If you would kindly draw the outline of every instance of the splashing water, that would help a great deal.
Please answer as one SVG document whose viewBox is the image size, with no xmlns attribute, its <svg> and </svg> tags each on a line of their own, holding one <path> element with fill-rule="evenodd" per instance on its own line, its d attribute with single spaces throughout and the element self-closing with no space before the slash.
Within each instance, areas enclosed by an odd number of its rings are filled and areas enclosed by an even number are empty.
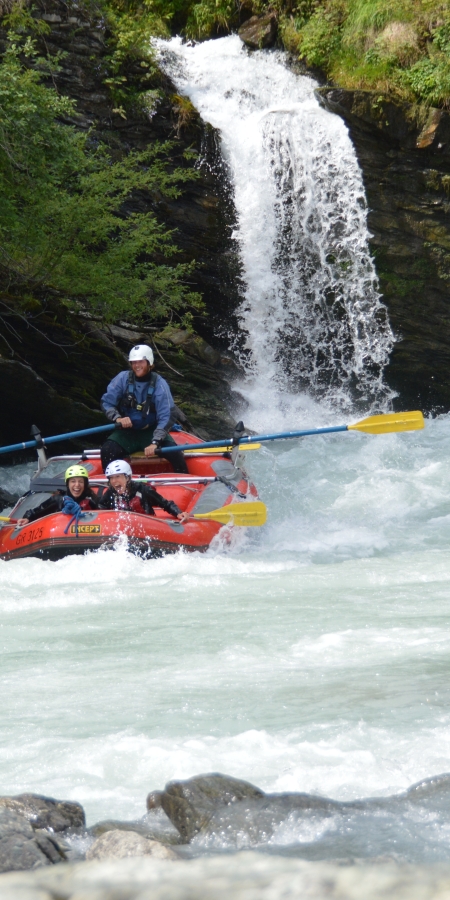
<svg viewBox="0 0 450 900">
<path fill-rule="evenodd" d="M 383 370 L 394 342 L 385 307 L 380 301 L 374 265 L 369 253 L 365 198 L 360 169 L 346 128 L 340 118 L 321 108 L 314 94 L 315 82 L 310 78 L 297 75 L 286 67 L 284 53 L 247 52 L 236 35 L 193 46 L 176 39 L 158 44 L 162 64 L 182 92 L 188 95 L 205 120 L 220 130 L 222 150 L 233 188 L 237 220 L 236 235 L 241 255 L 245 293 L 239 313 L 245 335 L 247 378 L 239 388 L 255 412 L 261 407 L 298 405 L 298 391 L 307 391 L 333 408 L 348 409 L 358 400 L 365 404 L 385 404 L 391 395 L 383 382 Z"/>
</svg>

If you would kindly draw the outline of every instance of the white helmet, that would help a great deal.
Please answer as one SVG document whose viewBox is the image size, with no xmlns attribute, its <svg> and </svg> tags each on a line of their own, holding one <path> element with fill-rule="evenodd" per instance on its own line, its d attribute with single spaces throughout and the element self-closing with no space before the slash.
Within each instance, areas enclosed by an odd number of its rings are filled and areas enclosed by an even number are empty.
<svg viewBox="0 0 450 900">
<path fill-rule="evenodd" d="M 147 360 L 151 366 L 154 364 L 154 355 L 152 349 L 147 345 L 143 344 L 141 345 L 135 345 L 131 350 L 128 358 L 129 362 Z"/>
<path fill-rule="evenodd" d="M 106 468 L 105 473 L 106 477 L 109 478 L 112 476 L 122 474 L 126 475 L 128 477 L 132 477 L 132 470 L 130 465 L 127 461 L 123 460 L 115 460 L 110 462 Z"/>
</svg>

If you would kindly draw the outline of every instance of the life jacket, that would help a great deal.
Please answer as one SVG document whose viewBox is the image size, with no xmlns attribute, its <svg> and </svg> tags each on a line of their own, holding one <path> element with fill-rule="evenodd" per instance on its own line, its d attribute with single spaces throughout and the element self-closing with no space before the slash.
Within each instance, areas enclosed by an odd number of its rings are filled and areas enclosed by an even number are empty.
<svg viewBox="0 0 450 900">
<path fill-rule="evenodd" d="M 112 488 L 108 488 L 108 498 L 111 505 L 107 508 L 112 508 L 117 511 L 131 511 L 147 515 L 155 515 L 154 510 L 144 498 L 139 488 L 131 482 L 127 490 L 124 494 L 119 494 Z"/>
<path fill-rule="evenodd" d="M 130 500 L 130 508 L 131 510 L 141 514 L 145 513 L 145 511 L 142 505 L 140 496 L 136 495 Z"/>
<path fill-rule="evenodd" d="M 93 508 L 93 504 L 91 503 L 91 499 L 90 497 L 86 497 L 80 501 L 79 504 L 83 510 L 89 510 Z"/>
<path fill-rule="evenodd" d="M 131 419 L 134 428 L 141 429 L 157 425 L 156 407 L 152 398 L 154 393 L 158 377 L 157 373 L 151 372 L 147 387 L 147 392 L 142 403 L 137 403 L 136 390 L 136 382 L 134 373 L 130 372 L 128 376 L 127 389 L 127 393 L 121 401 L 119 409 L 122 415 L 127 416 Z"/>
</svg>

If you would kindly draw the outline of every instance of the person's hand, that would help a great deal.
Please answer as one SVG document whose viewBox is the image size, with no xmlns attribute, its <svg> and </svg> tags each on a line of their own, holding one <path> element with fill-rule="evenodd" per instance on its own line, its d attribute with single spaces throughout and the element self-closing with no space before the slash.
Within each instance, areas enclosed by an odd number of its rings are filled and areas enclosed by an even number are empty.
<svg viewBox="0 0 450 900">
<path fill-rule="evenodd" d="M 144 449 L 144 455 L 147 457 L 153 457 L 155 456 L 155 452 L 157 448 L 157 444 L 156 443 L 152 443 Z"/>
<path fill-rule="evenodd" d="M 184 523 L 189 517 L 189 516 L 188 512 L 184 511 L 186 512 L 182 512 L 177 515 L 177 519 L 178 519 L 180 523 Z"/>
<path fill-rule="evenodd" d="M 16 523 L 19 526 L 23 526 L 28 524 L 29 523 L 29 519 L 27 518 L 21 518 L 17 520 Z"/>
<path fill-rule="evenodd" d="M 115 420 L 115 424 L 117 424 L 123 428 L 131 428 L 133 427 L 131 419 L 128 417 L 120 417 Z"/>
</svg>

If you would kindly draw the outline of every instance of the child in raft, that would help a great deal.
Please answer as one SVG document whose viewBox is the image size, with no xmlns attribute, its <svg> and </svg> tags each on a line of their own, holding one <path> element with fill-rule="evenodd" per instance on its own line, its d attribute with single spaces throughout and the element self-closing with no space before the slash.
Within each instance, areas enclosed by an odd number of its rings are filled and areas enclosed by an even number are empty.
<svg viewBox="0 0 450 900">
<path fill-rule="evenodd" d="M 174 502 L 166 499 L 159 494 L 149 485 L 144 482 L 132 482 L 132 471 L 131 467 L 126 460 L 114 460 L 105 468 L 105 474 L 108 479 L 109 487 L 101 498 L 101 508 L 105 509 L 133 511 L 155 516 L 154 506 L 158 506 L 181 522 L 185 522 L 190 515 L 186 512 L 182 512 Z"/>
<path fill-rule="evenodd" d="M 89 486 L 89 478 L 88 473 L 85 467 L 80 465 L 73 465 L 68 468 L 65 473 L 65 478 L 66 490 L 57 492 L 38 506 L 26 511 L 24 517 L 16 521 L 20 527 L 49 514 L 62 511 L 64 503 L 64 498 L 68 497 L 76 502 L 80 506 L 82 510 L 97 510 L 100 505 L 98 499 Z"/>
</svg>

